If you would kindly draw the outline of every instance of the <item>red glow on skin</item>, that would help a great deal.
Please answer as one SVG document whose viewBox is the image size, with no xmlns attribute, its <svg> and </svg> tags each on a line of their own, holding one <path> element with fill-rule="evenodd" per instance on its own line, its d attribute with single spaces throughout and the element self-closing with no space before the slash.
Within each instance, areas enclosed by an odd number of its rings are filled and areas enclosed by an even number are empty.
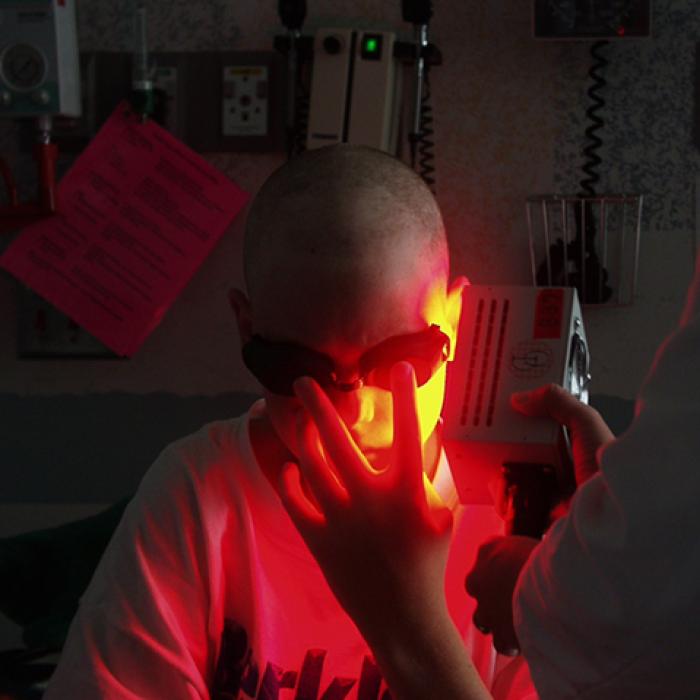
<svg viewBox="0 0 700 700">
<path fill-rule="evenodd" d="M 377 477 L 393 467 L 397 456 L 397 436 L 395 432 L 398 416 L 407 407 L 394 405 L 396 398 L 391 391 L 367 385 L 350 392 L 338 392 L 330 389 L 325 392 L 324 404 L 326 413 L 332 414 L 338 442 L 343 443 L 352 454 L 350 458 L 360 464 L 371 477 Z M 456 342 L 456 331 L 461 310 L 461 291 L 469 281 L 461 277 L 448 287 L 445 271 L 441 268 L 426 283 L 416 296 L 420 301 L 415 312 L 426 326 L 435 324 L 450 337 L 451 358 Z M 435 465 L 440 446 L 435 438 L 429 456 L 425 448 L 434 431 L 439 419 L 443 403 L 446 373 L 446 362 L 422 387 L 414 387 L 410 400 L 417 423 L 421 463 L 431 472 Z M 348 499 L 348 492 L 329 452 L 328 444 L 321 439 L 314 419 L 304 410 L 297 418 L 297 453 L 307 463 L 316 464 L 315 477 L 322 479 L 329 492 L 334 492 L 336 500 Z M 285 468 L 284 477 L 285 488 L 299 504 L 305 518 L 319 525 L 323 520 L 323 508 L 296 469 Z M 430 510 L 444 506 L 428 475 L 423 473 L 423 490 Z M 367 486 L 380 493 L 383 488 L 401 488 L 400 484 L 388 479 L 373 478 Z M 352 378 L 353 367 L 347 375 Z M 336 418 L 341 427 L 335 425 Z M 325 470 L 325 476 L 319 476 Z"/>
<path fill-rule="evenodd" d="M 357 402 L 356 420 L 346 422 L 350 433 L 371 464 L 381 469 L 386 466 L 389 452 L 394 440 L 394 424 L 391 391 L 368 386 L 351 393 Z M 445 270 L 441 267 L 429 279 L 417 296 L 419 300 L 416 313 L 426 327 L 435 324 L 450 337 L 451 354 L 456 343 L 456 330 L 461 309 L 461 290 L 468 282 L 465 277 L 458 279 L 448 288 Z M 424 445 L 434 431 L 439 419 L 444 398 L 446 363 L 423 386 L 416 388 L 416 402 L 422 444 Z M 343 419 L 342 406 L 338 407 Z"/>
<path fill-rule="evenodd" d="M 461 309 L 462 288 L 470 283 L 465 276 L 457 279 L 448 287 L 446 273 L 441 269 L 421 295 L 424 302 L 418 312 L 428 325 L 435 324 L 450 337 L 450 361 L 453 357 L 457 341 L 457 331 Z M 444 398 L 445 382 L 447 365 L 445 363 L 425 386 L 417 388 L 417 407 L 421 430 L 423 444 L 435 428 L 439 419 Z"/>
<path fill-rule="evenodd" d="M 412 280 L 396 275 L 396 283 L 380 285 L 367 292 L 368 298 L 377 299 L 376 308 L 370 305 L 360 310 L 357 318 L 350 318 L 346 330 L 338 319 L 332 319 L 330 327 L 336 335 L 324 342 L 323 336 L 301 334 L 284 336 L 328 355 L 333 359 L 343 380 L 353 379 L 356 375 L 358 358 L 370 347 L 395 334 L 417 332 L 435 324 L 450 337 L 450 345 L 454 348 L 461 304 L 461 291 L 467 280 L 461 278 L 448 287 L 447 272 L 444 265 L 440 265 L 431 273 L 424 275 L 423 287 L 416 288 L 415 274 Z M 393 438 L 392 392 L 369 384 L 353 391 L 339 391 L 332 388 L 327 389 L 328 397 L 345 424 L 353 440 L 371 465 L 381 470 L 388 464 Z M 446 370 L 444 364 L 434 376 L 416 391 L 422 443 L 426 444 L 434 432 L 439 419 L 444 397 Z M 275 430 L 293 454 L 298 455 L 296 428 L 298 421 L 309 420 L 297 399 L 266 394 L 267 410 Z M 434 465 L 437 459 L 436 440 L 432 440 L 430 465 Z M 372 328 L 364 343 L 365 328 Z M 398 304 L 393 315 L 391 304 Z M 284 324 L 291 326 L 295 317 Z M 352 309 L 346 309 L 346 314 L 352 314 Z"/>
<path fill-rule="evenodd" d="M 345 459 L 355 460 L 356 468 L 369 475 L 365 486 L 380 495 L 402 486 L 400 477 L 386 478 L 389 470 L 398 475 L 405 468 L 401 461 L 410 459 L 413 464 L 423 464 L 423 455 L 415 387 L 413 395 L 400 397 L 401 403 L 397 405 L 397 396 L 392 392 L 393 427 L 390 463 L 378 470 L 355 445 L 351 435 L 329 402 L 316 411 L 325 411 L 324 422 L 334 422 L 337 432 L 336 443 L 345 444 Z M 329 492 L 338 503 L 350 504 L 351 498 L 342 475 L 338 471 L 332 456 L 326 448 L 314 421 L 309 421 L 299 425 L 298 438 L 301 459 L 314 468 L 314 480 L 323 482 L 323 488 Z M 322 506 L 297 469 L 287 467 L 283 475 L 286 490 L 297 500 L 305 518 L 319 525 L 325 523 Z M 429 512 L 446 506 L 425 471 L 422 476 L 423 488 Z M 416 431 L 408 434 L 404 427 L 403 434 L 395 429 L 400 420 L 404 425 L 414 420 Z M 415 452 L 412 456 L 407 453 L 412 444 Z M 315 388 L 318 393 L 323 391 L 319 388 Z"/>
<path fill-rule="evenodd" d="M 313 381 L 306 378 L 295 383 L 295 391 L 312 419 L 298 426 L 299 465 L 289 462 L 284 465 L 281 480 L 282 493 L 287 507 L 306 539 L 313 530 L 327 525 L 327 517 L 339 508 L 346 513 L 345 508 L 359 500 L 362 507 L 364 501 L 380 503 L 401 493 L 408 502 L 420 505 L 418 517 L 421 527 L 443 531 L 446 525 L 444 518 L 449 516 L 444 504 L 422 467 L 424 463 L 417 390 L 413 371 L 408 363 L 402 362 L 392 370 L 392 440 L 390 461 L 380 469 L 375 468 L 358 448 L 345 424 L 325 392 Z"/>
</svg>

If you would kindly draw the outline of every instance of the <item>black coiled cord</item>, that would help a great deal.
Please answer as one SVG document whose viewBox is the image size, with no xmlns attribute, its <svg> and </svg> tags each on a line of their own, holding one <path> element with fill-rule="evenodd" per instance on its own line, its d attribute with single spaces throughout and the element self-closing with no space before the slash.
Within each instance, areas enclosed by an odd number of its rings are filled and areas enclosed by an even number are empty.
<svg viewBox="0 0 700 700">
<path fill-rule="evenodd" d="M 602 266 L 595 247 L 596 232 L 596 218 L 590 200 L 584 204 L 579 201 L 574 206 L 576 237 L 566 245 L 560 237 L 550 247 L 548 253 L 550 264 L 542 263 L 537 271 L 536 280 L 538 285 L 567 286 L 576 286 L 581 302 L 591 304 L 604 303 L 610 299 L 612 290 L 608 283 L 608 271 Z M 597 132 L 604 127 L 604 121 L 599 115 L 606 102 L 600 94 L 607 84 L 601 73 L 610 62 L 601 55 L 601 49 L 610 42 L 603 40 L 592 45 L 590 53 L 593 60 L 588 76 L 593 82 L 586 93 L 593 104 L 585 112 L 590 123 L 585 132 L 587 142 L 583 152 L 586 160 L 582 168 L 585 175 L 579 183 L 581 189 L 578 196 L 584 198 L 596 197 L 596 186 L 600 179 L 598 169 L 602 161 L 598 153 L 603 143 Z"/>
<path fill-rule="evenodd" d="M 582 168 L 586 176 L 580 180 L 581 196 L 595 197 L 596 193 L 595 187 L 599 181 L 598 167 L 603 162 L 597 152 L 604 143 L 596 133 L 604 127 L 604 120 L 599 116 L 599 112 L 605 107 L 605 101 L 600 93 L 608 83 L 601 73 L 610 62 L 601 55 L 601 49 L 609 43 L 608 41 L 599 41 L 592 45 L 590 53 L 593 63 L 588 73 L 592 84 L 586 93 L 593 104 L 586 110 L 586 116 L 591 123 L 587 128 L 585 132 L 587 143 L 583 151 L 586 161 Z"/>
<path fill-rule="evenodd" d="M 420 121 L 420 132 L 417 138 L 418 164 L 418 173 L 430 188 L 433 193 L 435 193 L 435 169 L 434 165 L 435 159 L 434 148 L 435 144 L 433 139 L 434 131 L 432 127 L 433 123 L 433 114 L 431 102 L 431 93 L 429 75 L 429 69 L 426 68 L 424 82 L 424 90 L 421 98 Z"/>
</svg>

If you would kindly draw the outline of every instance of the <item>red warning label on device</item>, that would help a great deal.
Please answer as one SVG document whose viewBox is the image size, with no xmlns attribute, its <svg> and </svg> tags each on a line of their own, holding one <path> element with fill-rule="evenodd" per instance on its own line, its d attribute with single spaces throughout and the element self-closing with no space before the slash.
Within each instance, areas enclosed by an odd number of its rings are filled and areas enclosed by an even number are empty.
<svg viewBox="0 0 700 700">
<path fill-rule="evenodd" d="M 564 312 L 564 289 L 544 289 L 539 292 L 536 299 L 535 312 L 533 335 L 533 339 L 556 339 L 561 337 L 562 328 L 562 320 Z"/>
</svg>

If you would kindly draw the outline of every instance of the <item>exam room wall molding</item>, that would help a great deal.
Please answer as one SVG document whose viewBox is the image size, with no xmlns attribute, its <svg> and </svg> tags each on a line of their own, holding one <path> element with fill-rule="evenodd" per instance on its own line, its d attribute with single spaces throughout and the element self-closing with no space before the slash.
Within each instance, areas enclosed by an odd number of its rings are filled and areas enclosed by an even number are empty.
<svg viewBox="0 0 700 700">
<path fill-rule="evenodd" d="M 444 65 L 432 72 L 438 194 L 450 237 L 455 273 L 466 273 L 475 283 L 529 283 L 524 202 L 528 194 L 577 189 L 589 44 L 539 43 L 530 38 L 530 0 L 502 0 L 486 3 L 442 0 L 431 26 L 431 36 L 444 52 Z M 700 36 L 700 17 L 692 0 L 654 0 L 654 39 L 616 43 L 607 48 L 612 62 L 607 77 L 615 92 L 608 96 L 604 157 L 609 166 L 606 187 L 612 190 L 641 191 L 647 196 L 640 270 L 639 298 L 631 308 L 588 310 L 585 319 L 593 355 L 594 391 L 629 398 L 636 392 L 658 344 L 676 320 L 691 270 L 694 213 L 692 184 L 698 169 L 698 155 L 691 139 L 695 37 Z M 240 262 L 243 216 L 236 221 L 137 355 L 130 361 L 18 361 L 15 357 L 15 296 L 13 280 L 0 274 L 0 391 L 24 396 L 70 394 L 87 395 L 116 391 L 138 394 L 166 391 L 179 396 L 202 395 L 213 397 L 228 392 L 258 392 L 237 355 L 237 333 L 225 298 L 228 286 L 243 284 Z M 148 0 L 149 32 L 154 50 L 259 49 L 269 47 L 279 27 L 275 2 Z M 79 0 L 79 37 L 82 50 L 128 50 L 132 31 L 127 14 L 132 1 Z M 308 26 L 355 18 L 410 30 L 401 20 L 399 0 L 328 0 L 310 5 Z M 208 154 L 206 158 L 252 194 L 282 159 L 281 154 Z M 18 170 L 22 192 L 30 193 L 34 176 L 31 159 L 17 154 L 15 127 L 0 122 L 0 147 Z"/>
</svg>

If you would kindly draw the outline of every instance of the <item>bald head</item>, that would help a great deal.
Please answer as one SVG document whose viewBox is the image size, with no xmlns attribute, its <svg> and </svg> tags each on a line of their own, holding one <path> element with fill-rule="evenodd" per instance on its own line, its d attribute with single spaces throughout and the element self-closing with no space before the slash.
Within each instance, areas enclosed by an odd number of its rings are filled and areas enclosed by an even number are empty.
<svg viewBox="0 0 700 700">
<path fill-rule="evenodd" d="M 246 362 L 265 388 L 265 417 L 287 450 L 299 455 L 298 437 L 308 417 L 297 398 L 269 383 L 271 373 L 290 381 L 308 373 L 318 377 L 355 444 L 378 469 L 388 464 L 393 436 L 393 396 L 380 377 L 400 358 L 424 366 L 424 351 L 415 346 L 416 335 L 435 338 L 434 326 L 440 329 L 440 358 L 445 348 L 444 334 L 454 346 L 463 280 L 448 281 L 448 254 L 443 224 L 436 202 L 422 180 L 401 162 L 381 152 L 367 148 L 342 145 L 307 152 L 286 164 L 270 177 L 253 202 L 248 218 L 245 241 L 245 270 L 248 293 L 231 289 L 231 303 L 236 315 Z M 416 390 L 417 410 L 425 453 L 437 457 L 439 441 L 429 442 L 438 421 L 443 396 L 446 366 L 443 361 Z M 326 382 L 318 372 L 325 372 L 330 361 L 335 382 Z M 347 391 L 337 385 L 338 380 L 353 389 Z M 268 476 L 277 484 L 276 473 Z"/>
<path fill-rule="evenodd" d="M 248 217 L 245 241 L 245 274 L 249 292 L 254 299 L 260 285 L 266 285 L 270 274 L 279 274 L 279 267 L 301 258 L 313 259 L 316 263 L 350 270 L 367 272 L 386 265 L 386 255 L 401 257 L 407 252 L 419 256 L 446 256 L 446 247 L 443 223 L 434 197 L 420 177 L 398 160 L 380 151 L 364 147 L 338 145 L 305 152 L 284 165 L 269 178 L 256 197 Z"/>
<path fill-rule="evenodd" d="M 337 145 L 303 153 L 282 166 L 266 181 L 252 204 L 247 221 L 244 251 L 244 270 L 255 325 L 272 336 L 284 324 L 279 334 L 289 338 L 293 327 L 300 337 L 308 337 L 312 330 L 337 336 L 342 328 L 348 333 L 357 332 L 348 319 L 365 317 L 368 304 L 376 314 L 379 298 L 384 312 L 399 303 L 414 304 L 419 292 L 438 275 L 448 279 L 448 256 L 443 222 L 434 197 L 421 178 L 400 161 L 380 151 L 365 147 Z"/>
</svg>

